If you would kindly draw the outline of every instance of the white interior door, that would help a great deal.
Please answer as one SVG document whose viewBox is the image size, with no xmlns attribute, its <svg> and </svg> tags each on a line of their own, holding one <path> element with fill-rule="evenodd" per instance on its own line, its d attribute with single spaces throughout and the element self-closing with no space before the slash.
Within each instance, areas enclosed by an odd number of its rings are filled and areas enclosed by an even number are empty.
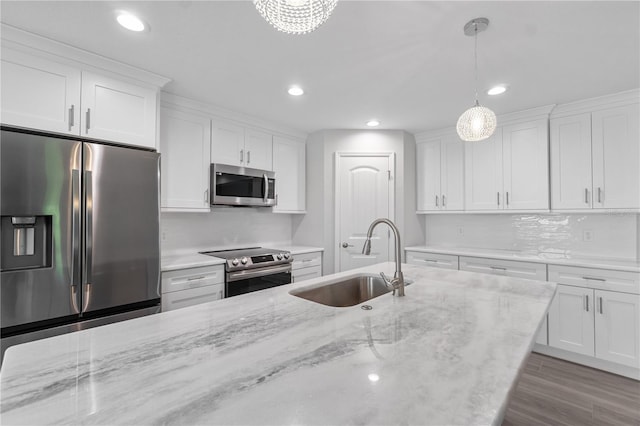
<svg viewBox="0 0 640 426">
<path fill-rule="evenodd" d="M 395 175 L 394 162 L 394 154 L 351 154 L 337 153 L 336 158 L 336 244 L 338 245 L 336 259 L 336 271 L 344 271 L 389 260 L 390 246 L 390 229 L 385 225 L 377 226 L 372 239 L 371 256 L 362 255 L 362 250 L 369 226 L 376 218 L 388 218 L 393 220 L 393 179 Z"/>
</svg>

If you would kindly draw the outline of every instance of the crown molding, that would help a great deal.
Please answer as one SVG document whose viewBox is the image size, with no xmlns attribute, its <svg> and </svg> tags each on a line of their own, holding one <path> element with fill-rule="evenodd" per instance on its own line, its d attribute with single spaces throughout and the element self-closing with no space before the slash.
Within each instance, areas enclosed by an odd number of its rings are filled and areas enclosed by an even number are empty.
<svg viewBox="0 0 640 426">
<path fill-rule="evenodd" d="M 0 34 L 2 46 L 48 59 L 53 61 L 67 64 L 84 70 L 110 74 L 111 76 L 118 77 L 159 88 L 167 84 L 171 79 L 154 73 L 131 66 L 58 41 L 25 31 L 1 22 L 0 27 Z"/>
<path fill-rule="evenodd" d="M 630 90 L 608 95 L 601 96 L 564 104 L 558 105 L 551 114 L 551 118 L 557 118 L 591 112 L 606 109 L 629 105 L 631 104 L 640 103 L 640 88 Z"/>
<path fill-rule="evenodd" d="M 208 116 L 214 119 L 217 118 L 233 122 L 244 127 L 248 127 L 257 130 L 265 131 L 275 136 L 292 138 L 306 140 L 308 134 L 288 127 L 275 124 L 259 118 L 234 111 L 218 106 L 191 99 L 172 93 L 161 91 L 160 99 L 162 107 L 179 110 L 188 113 L 193 113 Z"/>
</svg>

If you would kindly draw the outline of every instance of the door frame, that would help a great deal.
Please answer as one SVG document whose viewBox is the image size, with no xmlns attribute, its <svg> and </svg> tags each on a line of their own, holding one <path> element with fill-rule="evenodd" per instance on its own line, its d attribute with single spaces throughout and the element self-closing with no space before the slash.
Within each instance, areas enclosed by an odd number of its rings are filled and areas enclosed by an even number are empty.
<svg viewBox="0 0 640 426">
<path fill-rule="evenodd" d="M 340 231 L 341 227 L 340 212 L 340 198 L 339 171 L 342 158 L 353 157 L 386 157 L 389 162 L 389 214 L 387 218 L 395 223 L 395 188 L 396 175 L 395 152 L 335 152 L 334 159 L 334 217 L 334 248 L 336 248 L 334 256 L 334 272 L 340 271 Z M 388 246 L 388 252 L 391 253 L 391 249 Z M 388 244 L 390 247 L 390 238 Z"/>
</svg>

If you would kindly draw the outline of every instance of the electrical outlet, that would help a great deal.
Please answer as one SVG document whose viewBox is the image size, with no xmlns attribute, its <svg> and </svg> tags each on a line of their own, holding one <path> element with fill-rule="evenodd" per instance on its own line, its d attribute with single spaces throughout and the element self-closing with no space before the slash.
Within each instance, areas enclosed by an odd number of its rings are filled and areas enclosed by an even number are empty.
<svg viewBox="0 0 640 426">
<path fill-rule="evenodd" d="M 584 230 L 583 233 L 583 241 L 587 242 L 591 242 L 593 239 L 593 231 L 591 230 Z"/>
<path fill-rule="evenodd" d="M 457 228 L 457 232 L 458 236 L 463 236 L 464 234 L 464 227 L 460 226 Z"/>
</svg>

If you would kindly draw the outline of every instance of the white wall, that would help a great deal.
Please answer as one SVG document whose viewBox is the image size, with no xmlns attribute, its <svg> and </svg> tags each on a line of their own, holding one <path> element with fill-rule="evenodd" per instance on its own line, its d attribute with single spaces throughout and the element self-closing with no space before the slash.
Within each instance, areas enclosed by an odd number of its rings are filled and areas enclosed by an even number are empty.
<svg viewBox="0 0 640 426">
<path fill-rule="evenodd" d="M 163 256 L 183 252 L 188 253 L 219 248 L 235 248 L 261 245 L 265 246 L 289 244 L 291 240 L 291 216 L 284 214 L 274 214 L 269 209 L 224 207 L 215 209 L 210 213 L 161 213 L 161 248 Z"/>
<path fill-rule="evenodd" d="M 570 257 L 598 257 L 640 260 L 640 215 L 630 213 L 588 214 L 566 214 L 550 213 L 548 214 L 465 214 L 449 215 L 427 215 L 425 219 L 426 223 L 426 245 L 432 246 L 479 248 L 522 251 L 530 253 L 550 253 Z M 591 232 L 591 241 L 585 241 L 585 232 Z"/>
<path fill-rule="evenodd" d="M 326 130 L 310 135 L 307 142 L 307 214 L 300 217 L 293 217 L 293 243 L 320 246 L 324 248 L 323 274 L 334 273 L 335 245 L 335 172 L 335 152 L 394 152 L 396 164 L 395 188 L 396 194 L 395 222 L 400 230 L 404 246 L 422 244 L 424 231 L 415 215 L 415 154 L 415 142 L 412 136 L 401 130 Z"/>
</svg>

